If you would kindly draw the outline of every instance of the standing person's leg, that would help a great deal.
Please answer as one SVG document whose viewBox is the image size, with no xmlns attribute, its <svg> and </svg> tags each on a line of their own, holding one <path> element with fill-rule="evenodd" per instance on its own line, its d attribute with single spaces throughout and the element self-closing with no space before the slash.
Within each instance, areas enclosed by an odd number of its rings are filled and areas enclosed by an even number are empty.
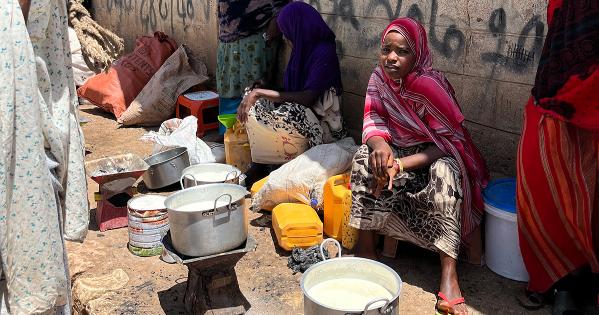
<svg viewBox="0 0 599 315">
<path fill-rule="evenodd" d="M 239 40 L 228 43 L 218 41 L 217 58 L 216 81 L 217 89 L 219 96 L 219 114 L 235 114 L 240 103 L 243 92 L 240 81 L 239 59 L 235 58 L 236 54 L 238 57 L 239 45 Z M 225 126 L 221 124 L 219 127 L 219 133 L 224 134 L 226 130 Z"/>
<path fill-rule="evenodd" d="M 530 277 L 528 289 L 533 292 L 543 293 L 549 291 L 555 283 L 577 269 L 590 265 L 593 270 L 599 269 L 596 251 L 593 245 L 593 216 L 597 208 L 593 203 L 596 199 L 597 173 L 588 170 L 597 170 L 597 162 L 598 150 L 596 142 L 592 143 L 593 135 L 567 123 L 542 113 L 531 100 L 525 110 L 525 121 L 518 154 L 517 198 L 520 247 L 524 263 Z"/>
</svg>

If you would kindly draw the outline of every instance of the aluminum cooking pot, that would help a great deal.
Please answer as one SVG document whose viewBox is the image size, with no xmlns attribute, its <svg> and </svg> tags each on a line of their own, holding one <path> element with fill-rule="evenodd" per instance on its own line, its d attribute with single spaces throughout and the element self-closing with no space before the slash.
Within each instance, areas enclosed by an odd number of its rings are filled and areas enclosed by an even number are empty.
<svg viewBox="0 0 599 315">
<path fill-rule="evenodd" d="M 144 182 L 149 189 L 159 189 L 173 184 L 178 182 L 184 169 L 190 165 L 187 149 L 184 147 L 177 147 L 152 155 L 144 160 L 150 166 L 143 176 Z"/>
<path fill-rule="evenodd" d="M 378 315 L 382 314 L 395 315 L 399 314 L 399 297 L 401 290 L 402 282 L 398 274 L 388 266 L 373 260 L 355 257 L 341 257 L 341 247 L 335 239 L 327 239 L 321 243 L 321 254 L 324 260 L 310 267 L 303 275 L 300 283 L 304 298 L 304 315 L 336 315 L 357 314 Z M 349 291 L 353 290 L 351 282 L 370 283 L 386 291 L 384 296 L 374 296 L 368 299 L 361 305 L 347 306 L 354 303 L 350 303 Z M 326 242 L 333 242 L 337 245 L 339 258 L 326 260 L 322 249 Z M 317 285 L 325 283 L 329 281 L 346 284 L 339 292 L 346 294 L 328 295 L 341 286 L 326 286 L 331 291 L 313 290 Z M 354 295 L 359 295 L 363 293 L 357 284 Z M 347 299 L 347 303 L 341 301 Z"/>
<path fill-rule="evenodd" d="M 208 184 L 185 189 L 174 194 L 167 198 L 165 202 L 168 213 L 172 243 L 175 249 L 182 254 L 193 257 L 204 256 L 221 253 L 234 249 L 244 243 L 247 238 L 248 228 L 247 215 L 245 207 L 245 197 L 247 192 L 244 187 L 232 184 L 223 183 L 221 184 Z"/>
<path fill-rule="evenodd" d="M 241 171 L 235 167 L 227 164 L 215 163 L 207 163 L 203 164 L 198 164 L 190 166 L 183 170 L 182 175 L 180 180 L 181 188 L 184 189 L 188 187 L 213 183 L 226 183 L 239 184 L 239 176 L 241 175 Z"/>
</svg>

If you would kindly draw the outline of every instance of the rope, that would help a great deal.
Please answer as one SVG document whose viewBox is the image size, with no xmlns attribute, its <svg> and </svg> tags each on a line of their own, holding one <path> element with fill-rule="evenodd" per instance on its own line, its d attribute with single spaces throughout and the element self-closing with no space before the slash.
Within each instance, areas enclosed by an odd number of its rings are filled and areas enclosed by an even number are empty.
<svg viewBox="0 0 599 315">
<path fill-rule="evenodd" d="M 97 73 L 101 71 L 106 70 L 121 53 L 124 49 L 124 43 L 123 39 L 100 25 L 92 19 L 90 14 L 86 8 L 82 5 L 83 0 L 68 0 L 69 22 L 70 26 L 74 29 L 81 44 L 82 53 L 85 60 L 91 70 Z"/>
</svg>

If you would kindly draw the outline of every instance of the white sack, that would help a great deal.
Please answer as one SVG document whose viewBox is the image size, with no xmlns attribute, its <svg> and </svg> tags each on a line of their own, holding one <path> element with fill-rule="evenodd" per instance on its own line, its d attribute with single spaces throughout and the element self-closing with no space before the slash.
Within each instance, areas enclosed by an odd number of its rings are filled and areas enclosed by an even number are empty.
<svg viewBox="0 0 599 315">
<path fill-rule="evenodd" d="M 324 185 L 329 177 L 346 172 L 350 169 L 353 156 L 358 148 L 352 138 L 346 138 L 336 143 L 319 145 L 310 149 L 271 173 L 267 181 L 252 199 L 252 210 L 271 209 L 280 203 L 297 202 L 309 203 L 310 199 L 316 199 L 318 207 L 322 207 Z"/>
</svg>

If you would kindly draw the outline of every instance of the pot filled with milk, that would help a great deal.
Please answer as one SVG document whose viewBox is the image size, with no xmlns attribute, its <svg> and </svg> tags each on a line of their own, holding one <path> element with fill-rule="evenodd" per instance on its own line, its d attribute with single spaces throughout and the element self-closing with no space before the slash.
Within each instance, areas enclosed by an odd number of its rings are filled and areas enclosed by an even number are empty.
<svg viewBox="0 0 599 315">
<path fill-rule="evenodd" d="M 223 183 L 219 184 L 207 184 L 185 189 L 173 194 L 164 201 L 168 213 L 172 243 L 175 249 L 181 254 L 194 257 L 212 255 L 232 250 L 243 244 L 247 238 L 247 215 L 245 209 L 245 197 L 247 193 L 245 188 L 236 184 Z"/>
<path fill-rule="evenodd" d="M 398 306 L 402 282 L 398 274 L 388 266 L 373 260 L 355 257 L 341 257 L 341 248 L 337 241 L 328 238 L 321 245 L 321 254 L 323 245 L 332 240 L 338 247 L 339 258 L 329 259 L 316 264 L 308 269 L 303 275 L 301 281 L 301 286 L 304 296 L 304 311 L 305 315 L 367 314 L 371 315 L 378 314 L 399 314 Z"/>
<path fill-rule="evenodd" d="M 214 183 L 226 183 L 239 184 L 239 176 L 241 175 L 241 171 L 232 165 L 217 163 L 206 163 L 204 164 L 198 164 L 187 167 L 182 172 L 180 182 L 182 189 L 189 187 Z"/>
</svg>

